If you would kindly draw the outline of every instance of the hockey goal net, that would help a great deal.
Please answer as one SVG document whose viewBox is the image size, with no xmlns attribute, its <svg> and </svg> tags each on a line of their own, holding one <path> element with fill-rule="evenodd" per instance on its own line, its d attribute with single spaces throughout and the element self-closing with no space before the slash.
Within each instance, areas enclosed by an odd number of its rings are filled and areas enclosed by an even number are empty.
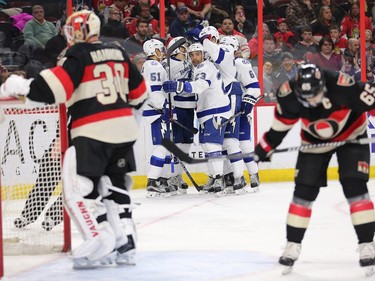
<svg viewBox="0 0 375 281">
<path fill-rule="evenodd" d="M 14 101 L 7 101 L 1 100 L 0 107 L 0 138 L 0 173 L 2 225 L 2 238 L 3 254 L 0 258 L 7 255 L 37 255 L 68 251 L 70 247 L 70 226 L 68 217 L 63 209 L 61 194 L 62 190 L 61 171 L 62 156 L 67 146 L 66 110 L 63 106 L 48 105 L 36 106 L 21 104 Z"/>
</svg>

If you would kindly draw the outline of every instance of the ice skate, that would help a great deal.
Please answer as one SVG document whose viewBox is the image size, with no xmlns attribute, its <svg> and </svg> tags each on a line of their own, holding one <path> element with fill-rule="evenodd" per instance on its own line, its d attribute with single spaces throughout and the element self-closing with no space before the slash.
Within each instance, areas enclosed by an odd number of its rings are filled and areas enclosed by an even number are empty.
<svg viewBox="0 0 375 281">
<path fill-rule="evenodd" d="M 279 263 L 284 267 L 282 271 L 283 276 L 284 275 L 288 274 L 292 271 L 294 263 L 298 258 L 300 254 L 301 248 L 301 244 L 299 243 L 291 242 L 287 242 L 286 246 L 282 255 L 279 259 Z"/>
<path fill-rule="evenodd" d="M 239 195 L 243 194 L 248 193 L 248 189 L 247 191 L 246 186 L 247 184 L 245 179 L 244 176 L 239 177 L 241 178 L 235 179 L 235 180 L 233 188 L 235 193 Z"/>
<path fill-rule="evenodd" d="M 200 192 L 201 194 L 205 194 L 214 192 L 214 190 L 212 186 L 214 181 L 214 178 L 211 176 L 209 176 L 208 181 L 204 186 L 203 184 L 202 190 Z"/>
<path fill-rule="evenodd" d="M 234 187 L 233 189 L 234 183 L 234 176 L 232 171 L 231 173 L 229 173 L 225 175 L 224 176 L 224 183 L 225 189 L 228 194 L 233 193 L 234 193 Z"/>
<path fill-rule="evenodd" d="M 260 182 L 258 173 L 254 173 L 256 174 L 251 174 L 250 177 L 250 185 L 254 192 L 258 192 L 259 190 Z"/>
<path fill-rule="evenodd" d="M 219 175 L 217 175 L 214 180 L 212 187 L 216 196 L 221 197 L 226 195 L 226 190 L 224 189 L 224 185 L 223 176 Z"/>
<path fill-rule="evenodd" d="M 167 194 L 165 195 L 169 196 L 176 195 L 177 193 L 177 185 L 176 187 L 173 183 L 172 185 L 170 181 L 168 178 L 160 177 L 159 177 L 157 181 L 158 181 L 159 185 L 159 187 L 163 188 L 166 192 Z"/>
<path fill-rule="evenodd" d="M 158 184 L 157 180 L 153 179 L 148 179 L 148 181 L 146 189 L 147 192 L 146 197 L 149 198 L 162 197 L 166 197 L 167 195 L 166 191 L 163 187 Z"/>
<path fill-rule="evenodd" d="M 136 248 L 134 240 L 132 235 L 128 235 L 128 243 L 127 243 L 119 248 L 117 250 L 116 264 L 121 265 L 134 265 L 136 264 L 135 260 Z"/>
<path fill-rule="evenodd" d="M 187 192 L 188 185 L 184 182 L 181 175 L 177 175 L 168 179 L 168 184 L 169 186 L 173 185 L 177 192 L 181 194 L 186 194 Z"/>
<path fill-rule="evenodd" d="M 45 217 L 45 219 L 42 223 L 42 228 L 46 230 L 46 231 L 50 231 L 52 230 L 54 226 L 58 225 L 61 221 L 56 221 L 54 220 L 50 217 Z"/>
<path fill-rule="evenodd" d="M 360 265 L 364 270 L 364 272 L 367 277 L 372 275 L 375 273 L 374 269 L 375 263 L 375 246 L 374 242 L 370 242 L 368 243 L 360 243 L 359 245 L 358 252 L 359 250 L 360 259 L 359 261 Z"/>
<path fill-rule="evenodd" d="M 21 217 L 15 219 L 14 222 L 15 227 L 20 229 L 23 228 L 28 225 L 32 223 L 28 221 L 25 217 L 21 216 Z"/>
</svg>

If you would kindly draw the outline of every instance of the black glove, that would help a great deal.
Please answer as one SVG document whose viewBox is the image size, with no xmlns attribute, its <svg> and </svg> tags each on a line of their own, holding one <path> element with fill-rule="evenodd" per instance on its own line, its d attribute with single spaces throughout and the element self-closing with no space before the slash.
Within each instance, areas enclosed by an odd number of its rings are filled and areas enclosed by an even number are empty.
<svg viewBox="0 0 375 281">
<path fill-rule="evenodd" d="M 270 144 L 269 144 L 265 138 L 265 136 L 263 136 L 261 140 L 260 140 L 258 144 L 255 148 L 254 153 L 254 161 L 258 163 L 259 162 L 270 162 L 271 160 L 272 155 L 274 151 L 274 150 Z"/>
<path fill-rule="evenodd" d="M 250 114 L 251 114 L 254 105 L 257 101 L 258 100 L 254 97 L 250 95 L 245 95 L 242 99 L 242 101 L 241 108 L 244 113 L 246 116 Z"/>
</svg>

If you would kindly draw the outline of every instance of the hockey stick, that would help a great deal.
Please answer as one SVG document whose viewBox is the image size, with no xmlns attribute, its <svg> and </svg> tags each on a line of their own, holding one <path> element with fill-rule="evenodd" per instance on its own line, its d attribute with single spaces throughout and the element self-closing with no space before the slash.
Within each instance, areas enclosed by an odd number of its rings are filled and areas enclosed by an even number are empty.
<svg viewBox="0 0 375 281">
<path fill-rule="evenodd" d="M 205 163 L 212 159 L 237 159 L 249 157 L 253 157 L 255 155 L 254 152 L 242 154 L 222 155 L 201 159 L 196 159 L 191 157 L 186 153 L 181 150 L 172 142 L 166 139 L 162 139 L 162 145 L 170 151 L 177 157 L 182 161 L 190 164 Z M 375 138 L 361 138 L 363 139 L 349 140 L 323 143 L 304 145 L 286 148 L 278 149 L 273 150 L 273 153 L 278 153 L 298 151 L 306 151 L 310 149 L 330 147 L 330 148 L 334 148 L 342 146 L 348 144 L 359 144 L 363 145 L 373 143 L 375 142 Z"/>
<path fill-rule="evenodd" d="M 200 192 L 202 189 L 202 187 L 198 185 L 190 173 L 187 169 L 184 163 L 180 160 L 180 164 L 183 169 L 190 180 L 193 184 L 197 191 Z"/>
<path fill-rule="evenodd" d="M 172 123 L 174 123 L 180 127 L 193 134 L 197 134 L 198 133 L 198 129 L 194 127 L 190 129 L 190 128 L 187 127 L 178 121 L 174 119 L 172 119 Z M 163 111 L 162 110 L 155 107 L 151 104 L 148 104 L 148 106 L 149 106 L 155 110 L 160 114 L 163 114 Z"/>
<path fill-rule="evenodd" d="M 243 114 L 245 112 L 242 110 L 238 112 L 232 116 L 227 120 L 222 123 L 223 124 L 218 125 L 219 128 L 221 128 L 225 126 L 229 123 L 231 122 L 239 116 Z M 262 95 L 258 97 L 257 100 L 254 105 L 260 100 L 266 96 L 264 95 Z"/>
</svg>

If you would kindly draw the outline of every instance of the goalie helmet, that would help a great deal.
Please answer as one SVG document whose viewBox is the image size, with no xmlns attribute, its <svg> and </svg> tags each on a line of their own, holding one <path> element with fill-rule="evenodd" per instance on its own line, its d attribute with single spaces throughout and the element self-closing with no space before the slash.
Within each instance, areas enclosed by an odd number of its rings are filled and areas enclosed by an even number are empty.
<svg viewBox="0 0 375 281">
<path fill-rule="evenodd" d="M 320 71 L 319 67 L 314 64 L 304 64 L 299 67 L 296 80 L 296 90 L 297 98 L 303 103 L 307 101 L 307 99 L 311 99 L 323 92 L 325 92 L 325 81 L 323 73 Z"/>
<path fill-rule="evenodd" d="M 163 43 L 160 41 L 156 39 L 151 39 L 144 42 L 143 46 L 143 50 L 146 55 L 146 56 L 150 57 L 151 56 L 155 56 L 159 59 L 162 59 L 165 52 L 165 48 Z"/>
<path fill-rule="evenodd" d="M 73 13 L 67 20 L 66 24 L 64 27 L 64 31 L 69 47 L 77 43 L 87 42 L 87 40 L 93 36 L 100 36 L 100 20 L 98 16 L 94 12 L 86 10 Z"/>
<path fill-rule="evenodd" d="M 220 39 L 220 43 L 225 45 L 229 45 L 233 47 L 236 52 L 239 48 L 239 43 L 236 37 L 234 36 L 225 36 Z"/>
<path fill-rule="evenodd" d="M 173 56 L 179 54 L 184 54 L 186 58 L 187 49 L 188 49 L 187 43 L 184 44 L 174 50 L 171 54 L 171 56 Z M 180 36 L 173 38 L 169 43 L 167 47 L 168 51 L 171 47 L 171 46 L 179 40 L 183 38 L 185 38 L 181 36 Z"/>
</svg>

